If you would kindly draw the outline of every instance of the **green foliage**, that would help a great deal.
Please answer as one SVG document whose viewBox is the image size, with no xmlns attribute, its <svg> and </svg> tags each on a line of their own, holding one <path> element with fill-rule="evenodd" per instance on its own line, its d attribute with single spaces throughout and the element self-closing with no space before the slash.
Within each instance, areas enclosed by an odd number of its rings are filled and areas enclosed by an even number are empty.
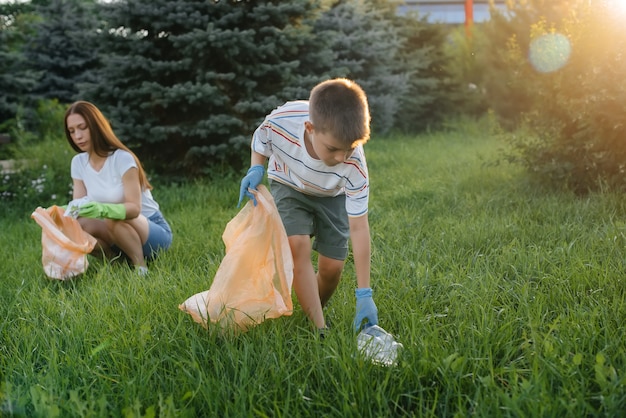
<svg viewBox="0 0 626 418">
<path fill-rule="evenodd" d="M 220 2 L 200 4 L 196 2 L 117 2 L 108 6 L 107 26 L 102 29 L 107 38 L 106 50 L 110 52 L 97 79 L 99 83 L 86 90 L 86 96 L 100 105 L 113 122 L 115 129 L 149 166 L 159 167 L 162 172 L 171 173 L 183 170 L 190 175 L 214 173 L 219 166 L 239 167 L 247 163 L 249 136 L 265 115 L 284 101 L 308 98 L 309 91 L 317 82 L 330 77 L 344 76 L 357 80 L 367 92 L 372 110 L 373 127 L 376 132 L 385 132 L 398 126 L 410 130 L 435 124 L 451 108 L 445 97 L 450 93 L 449 81 L 439 82 L 446 57 L 436 51 L 446 38 L 441 28 L 426 29 L 426 23 L 395 17 L 395 5 L 386 1 L 339 1 L 326 9 L 311 1 Z"/>
<path fill-rule="evenodd" d="M 104 2 L 68 0 L 39 0 L 13 12 L 3 5 L 0 13 L 8 23 L 0 35 L 7 39 L 0 47 L 0 54 L 12 54 L 0 63 L 0 86 L 7 84 L 6 107 L 0 102 L 0 121 L 5 121 L 5 130 L 17 128 L 37 132 L 36 99 L 53 98 L 64 104 L 79 99 L 92 101 L 102 109 L 123 141 L 136 152 L 149 170 L 169 177 L 217 175 L 228 168 L 238 169 L 247 164 L 250 136 L 266 114 L 285 101 L 308 98 L 311 87 L 324 79 L 341 76 L 356 79 L 364 88 L 371 104 L 373 131 L 383 133 L 395 129 L 411 132 L 434 126 L 450 112 L 455 112 L 462 100 L 451 98 L 458 89 L 450 74 L 447 56 L 441 52 L 447 30 L 412 18 L 401 18 L 395 15 L 396 2 L 381 0 L 312 1 L 308 0 L 221 1 L 215 2 L 148 0 Z"/>
<path fill-rule="evenodd" d="M 447 69 L 449 60 L 443 49 L 449 29 L 443 26 L 430 24 L 416 16 L 398 17 L 395 13 L 396 2 L 380 0 L 337 2 L 314 22 L 317 39 L 330 39 L 329 45 L 335 56 L 333 64 L 339 75 L 354 79 L 362 85 L 368 95 L 372 116 L 372 127 L 376 133 L 385 133 L 393 131 L 417 132 L 437 125 L 446 116 L 454 112 L 452 95 L 458 90 Z"/>
<path fill-rule="evenodd" d="M 549 26 L 571 14 L 575 8 L 580 6 L 586 0 L 527 0 L 507 2 L 508 9 L 504 13 L 492 7 L 490 21 L 474 26 L 474 35 L 466 50 L 462 50 L 465 56 L 463 62 L 469 64 L 465 67 L 463 79 L 476 86 L 480 94 L 484 96 L 478 107 L 482 110 L 486 106 L 492 110 L 506 129 L 513 130 L 521 123 L 523 114 L 533 108 L 536 97 L 536 86 L 533 81 L 537 74 L 528 61 L 528 54 L 531 37 L 531 26 L 542 20 Z"/>
<path fill-rule="evenodd" d="M 98 60 L 98 44 L 94 42 L 95 30 L 97 22 L 97 10 L 94 6 L 95 1 L 77 0 L 52 0 L 35 7 L 35 13 L 40 17 L 32 25 L 33 36 L 29 37 L 23 48 L 23 53 L 29 64 L 29 68 L 40 75 L 36 83 L 29 92 L 30 100 L 47 99 L 54 99 L 67 104 L 77 99 L 79 84 L 89 80 L 89 70 L 95 67 Z"/>
<path fill-rule="evenodd" d="M 0 132 L 15 130 L 27 130 L 39 134 L 39 117 L 42 113 L 36 109 L 42 99 L 55 100 L 67 103 L 76 98 L 79 83 L 88 80 L 88 71 L 97 59 L 98 48 L 91 41 L 95 32 L 96 12 L 93 6 L 95 1 L 59 0 L 33 1 L 26 4 L 0 5 L 0 91 L 4 92 L 0 100 Z"/>
<path fill-rule="evenodd" d="M 151 264 L 148 278 L 138 278 L 125 264 L 101 262 L 93 258 L 86 274 L 69 282 L 48 281 L 41 268 L 40 229 L 25 211 L 19 219 L 0 217 L 0 239 L 9 245 L 0 267 L 0 403 L 2 415 L 82 417 L 123 416 L 195 417 L 199 416 L 388 417 L 614 417 L 622 414 L 626 397 L 626 343 L 623 337 L 626 306 L 623 272 L 626 266 L 626 205 L 620 192 L 579 198 L 570 193 L 546 193 L 526 183 L 520 166 L 484 164 L 498 157 L 500 141 L 485 134 L 489 126 L 465 123 L 442 133 L 398 138 L 374 136 L 366 146 L 372 180 L 369 218 L 372 236 L 372 282 L 381 325 L 405 345 L 396 368 L 374 367 L 358 355 L 350 323 L 354 314 L 354 265 L 348 260 L 342 280 L 324 312 L 332 322 L 331 333 L 321 342 L 295 300 L 293 316 L 269 320 L 239 336 L 203 328 L 176 307 L 193 294 L 208 289 L 225 253 L 221 235 L 227 222 L 237 213 L 238 178 L 163 186 L 156 184 L 154 193 L 175 233 L 173 247 Z"/>
<path fill-rule="evenodd" d="M 316 20 L 314 31 L 317 40 L 330 39 L 329 46 L 334 55 L 333 65 L 337 75 L 355 80 L 362 86 L 368 96 L 372 120 L 372 127 L 376 132 L 385 133 L 394 127 L 396 115 L 399 109 L 400 100 L 408 94 L 408 70 L 400 64 L 400 51 L 402 40 L 395 16 L 395 6 L 387 1 L 339 1 Z"/>
<path fill-rule="evenodd" d="M 9 4 L 9 5 L 0 4 L 0 93 L 0 132 L 5 132 L 9 129 L 11 124 L 10 120 L 14 118 L 20 105 L 28 102 L 27 93 L 34 85 L 38 76 L 37 72 L 29 68 L 27 59 L 22 52 L 23 45 L 33 34 L 31 28 L 36 16 L 30 12 L 30 5 Z"/>
<path fill-rule="evenodd" d="M 37 103 L 36 113 L 37 111 L 36 123 L 34 126 L 34 134 L 40 139 L 46 139 L 58 137 L 65 137 L 64 124 L 64 118 L 66 109 L 65 105 L 59 103 L 59 101 L 55 99 L 50 99 L 48 100 L 39 100 Z"/>
<path fill-rule="evenodd" d="M 72 155 L 66 141 L 60 141 L 49 139 L 29 148 L 28 160 L 22 159 L 15 160 L 12 171 L 1 173 L 2 180 L 0 184 L 0 201 L 6 210 L 6 214 L 13 213 L 23 213 L 29 210 L 33 210 L 38 206 L 47 207 L 53 204 L 64 205 L 71 200 L 71 179 L 69 175 L 69 166 Z"/>
<path fill-rule="evenodd" d="M 548 33 L 562 33 L 571 44 L 571 55 L 563 67 L 551 72 L 537 72 L 530 64 L 520 65 L 521 78 L 525 81 L 517 83 L 516 88 L 527 100 L 523 115 L 523 121 L 527 127 L 528 136 L 523 136 L 513 133 L 509 138 L 517 152 L 510 157 L 521 163 L 542 182 L 558 187 L 567 187 L 579 193 L 606 188 L 626 191 L 626 144 L 626 125 L 623 118 L 626 113 L 626 86 L 624 79 L 626 64 L 622 57 L 626 44 L 626 37 L 623 30 L 623 16 L 609 7 L 589 7 L 581 5 L 560 21 L 551 24 L 545 19 L 540 19 L 529 27 L 530 41 Z M 519 44 L 512 41 L 508 50 L 512 60 L 520 63 L 526 59 Z"/>
<path fill-rule="evenodd" d="M 308 97 L 308 91 L 324 74 L 318 70 L 330 67 L 331 56 L 313 44 L 305 19 L 314 11 L 314 3 L 308 1 L 216 2 L 141 0 L 108 4 L 102 34 L 108 53 L 94 85 L 86 91 L 86 97 L 98 104 L 112 121 L 116 132 L 148 165 L 157 166 L 164 172 L 176 172 L 183 169 L 189 174 L 209 174 L 216 163 L 240 166 L 248 146 L 250 135 L 266 114 L 284 101 Z"/>
<path fill-rule="evenodd" d="M 512 44 L 519 48 L 519 40 L 528 29 L 528 23 L 518 14 L 513 17 L 505 16 L 496 12 L 488 23 L 475 26 L 473 41 L 462 53 L 461 61 L 465 70 L 462 75 L 463 79 L 477 86 L 478 91 L 486 104 L 481 109 L 487 107 L 493 111 L 503 126 L 510 129 L 514 129 L 519 121 L 520 114 L 529 108 L 529 100 L 524 89 L 525 77 L 528 65 L 525 59 L 517 60 L 522 54 L 515 54 L 515 61 L 510 54 Z"/>
<path fill-rule="evenodd" d="M 430 24 L 416 16 L 408 16 L 404 18 L 396 18 L 402 41 L 398 62 L 407 76 L 407 85 L 404 91 L 393 90 L 399 101 L 396 117 L 396 128 L 401 131 L 414 133 L 433 128 L 438 128 L 443 120 L 464 110 L 463 103 L 468 101 L 461 93 L 467 90 L 467 84 L 459 77 L 455 77 L 454 71 L 455 67 L 452 54 L 447 53 L 446 48 L 450 43 L 450 39 L 455 32 L 444 25 Z"/>
<path fill-rule="evenodd" d="M 476 25 L 472 27 L 471 36 L 468 36 L 464 27 L 459 27 L 451 30 L 442 49 L 447 59 L 441 66 L 449 73 L 449 92 L 445 97 L 455 109 L 456 114 L 479 118 L 484 115 L 488 108 L 487 103 L 487 89 L 485 75 L 490 73 L 489 69 L 482 61 L 483 55 L 477 52 L 489 50 L 492 40 L 488 39 L 483 25 Z M 452 112 L 448 111 L 443 114 L 447 116 Z"/>
<path fill-rule="evenodd" d="M 9 145 L 12 159 L 12 168 L 7 172 L 1 173 L 0 190 L 0 202 L 7 209 L 7 213 L 22 213 L 29 210 L 34 210 L 37 206 L 47 207 L 53 204 L 64 205 L 71 199 L 71 179 L 69 173 L 71 159 L 74 153 L 68 144 L 63 132 L 62 124 L 64 112 L 64 108 L 55 101 L 49 101 L 41 100 L 39 104 L 36 113 L 38 124 L 36 132 L 16 128 L 11 131 L 14 142 Z"/>
</svg>

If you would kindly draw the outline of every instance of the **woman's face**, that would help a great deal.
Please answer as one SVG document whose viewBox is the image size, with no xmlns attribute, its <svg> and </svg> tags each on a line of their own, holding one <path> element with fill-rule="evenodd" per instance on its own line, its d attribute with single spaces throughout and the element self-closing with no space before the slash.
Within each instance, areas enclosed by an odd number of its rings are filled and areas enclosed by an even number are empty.
<svg viewBox="0 0 626 418">
<path fill-rule="evenodd" d="M 90 152 L 93 147 L 90 135 L 90 131 L 88 126 L 85 120 L 81 115 L 77 114 L 70 114 L 67 118 L 66 122 L 67 128 L 74 143 L 81 151 L 86 152 Z"/>
</svg>

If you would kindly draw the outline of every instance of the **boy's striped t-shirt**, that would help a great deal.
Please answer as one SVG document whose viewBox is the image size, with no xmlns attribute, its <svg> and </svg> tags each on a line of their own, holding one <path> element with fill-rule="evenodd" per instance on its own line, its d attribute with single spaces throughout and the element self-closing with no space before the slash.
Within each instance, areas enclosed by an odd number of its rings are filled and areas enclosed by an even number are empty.
<svg viewBox="0 0 626 418">
<path fill-rule="evenodd" d="M 269 158 L 268 169 L 268 178 L 280 182 L 306 194 L 316 196 L 335 196 L 346 193 L 346 209 L 349 216 L 356 217 L 368 212 L 369 180 L 365 156 L 362 145 L 357 146 L 351 156 L 344 162 L 332 167 L 328 166 L 321 161 L 313 158 L 307 152 L 304 140 L 305 122 L 309 120 L 308 101 L 291 101 L 271 112 L 253 134 L 252 150 Z"/>
</svg>

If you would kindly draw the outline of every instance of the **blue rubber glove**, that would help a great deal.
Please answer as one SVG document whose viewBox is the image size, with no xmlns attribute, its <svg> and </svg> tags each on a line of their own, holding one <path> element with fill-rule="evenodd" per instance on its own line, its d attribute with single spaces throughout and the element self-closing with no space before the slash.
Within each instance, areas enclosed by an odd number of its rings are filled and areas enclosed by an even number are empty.
<svg viewBox="0 0 626 418">
<path fill-rule="evenodd" d="M 377 308 L 372 297 L 372 288 L 358 288 L 355 290 L 356 300 L 356 315 L 354 321 L 354 328 L 355 332 L 360 331 L 362 320 L 367 319 L 366 327 L 378 324 L 378 315 Z"/>
<path fill-rule="evenodd" d="M 118 220 L 122 220 L 126 219 L 126 210 L 124 204 L 112 204 L 95 202 L 91 201 L 79 207 L 78 214 L 79 217 L 96 218 L 106 218 Z"/>
<path fill-rule="evenodd" d="M 257 190 L 257 186 L 262 182 L 265 171 L 264 167 L 261 165 L 253 165 L 247 172 L 246 176 L 242 179 L 240 187 L 240 192 L 239 201 L 237 207 L 240 206 L 244 196 L 245 195 L 252 199 L 255 206 L 258 204 L 253 194 L 248 191 L 248 188 L 255 190 Z"/>
</svg>

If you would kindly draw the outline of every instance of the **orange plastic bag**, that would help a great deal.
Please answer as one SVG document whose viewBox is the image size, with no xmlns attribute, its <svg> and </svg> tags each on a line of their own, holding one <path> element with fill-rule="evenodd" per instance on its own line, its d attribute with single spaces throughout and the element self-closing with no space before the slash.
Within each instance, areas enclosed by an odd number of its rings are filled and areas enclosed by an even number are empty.
<svg viewBox="0 0 626 418">
<path fill-rule="evenodd" d="M 209 290 L 193 295 L 180 305 L 179 309 L 190 314 L 194 320 L 207 328 L 209 320 L 225 329 L 245 330 L 268 319 L 291 314 L 293 309 L 291 290 L 293 279 L 293 262 L 287 236 L 271 194 L 264 186 L 260 185 L 256 194 L 257 207 L 249 200 L 245 206 L 227 225 L 222 236 L 226 253 L 217 271 Z"/>
<path fill-rule="evenodd" d="M 63 280 L 70 278 L 85 272 L 88 266 L 87 254 L 92 251 L 97 242 L 95 238 L 84 231 L 76 219 L 64 215 L 64 209 L 58 206 L 52 206 L 47 209 L 39 207 L 30 216 L 42 227 L 42 262 L 44 271 L 48 277 Z"/>
</svg>

